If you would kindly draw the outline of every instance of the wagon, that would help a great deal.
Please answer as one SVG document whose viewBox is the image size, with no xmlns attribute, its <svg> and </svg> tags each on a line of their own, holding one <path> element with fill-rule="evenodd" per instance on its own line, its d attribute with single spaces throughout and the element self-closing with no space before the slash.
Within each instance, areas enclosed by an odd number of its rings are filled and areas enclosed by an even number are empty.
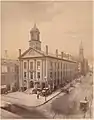
<svg viewBox="0 0 94 120">
<path fill-rule="evenodd" d="M 89 102 L 84 100 L 85 101 L 80 101 L 80 109 L 84 112 L 86 112 L 88 110 L 89 106 Z"/>
</svg>

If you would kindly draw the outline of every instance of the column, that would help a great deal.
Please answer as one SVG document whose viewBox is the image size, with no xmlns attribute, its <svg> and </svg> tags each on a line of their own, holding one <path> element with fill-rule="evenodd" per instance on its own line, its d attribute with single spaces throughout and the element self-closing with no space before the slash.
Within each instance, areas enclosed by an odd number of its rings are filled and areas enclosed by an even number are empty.
<svg viewBox="0 0 94 120">
<path fill-rule="evenodd" d="M 56 63 L 56 86 L 57 86 L 58 74 L 58 60 Z"/>
<path fill-rule="evenodd" d="M 27 90 L 29 87 L 29 59 L 28 61 L 27 64 L 28 62 L 27 74 Z"/>
<path fill-rule="evenodd" d="M 19 72 L 20 70 L 19 77 L 20 88 L 24 86 L 23 79 L 23 62 L 24 61 L 20 60 L 20 68 Z"/>
<path fill-rule="evenodd" d="M 21 72 L 21 61 L 19 61 L 19 87 L 20 89 L 22 85 Z"/>
<path fill-rule="evenodd" d="M 43 82 L 43 75 L 44 77 L 43 73 L 44 75 L 43 71 L 44 73 L 43 66 L 43 58 L 42 61 L 42 68 L 40 72 L 41 72 L 41 77 Z"/>
<path fill-rule="evenodd" d="M 48 62 L 46 57 L 46 67 L 45 65 L 46 71 L 46 75 L 45 75 L 47 78 L 48 80 Z"/>
<path fill-rule="evenodd" d="M 45 58 L 45 75 L 47 83 L 48 83 L 48 77 L 49 79 L 48 74 L 48 64 L 49 66 L 47 58 Z"/>
<path fill-rule="evenodd" d="M 37 72 L 36 67 L 36 59 L 34 59 L 34 64 L 33 62 L 34 66 L 34 81 L 35 81 L 37 76 L 35 75 L 37 75 L 36 72 Z"/>
<path fill-rule="evenodd" d="M 44 78 L 46 75 L 46 61 L 47 60 L 43 59 L 43 80 L 44 82 Z"/>
</svg>

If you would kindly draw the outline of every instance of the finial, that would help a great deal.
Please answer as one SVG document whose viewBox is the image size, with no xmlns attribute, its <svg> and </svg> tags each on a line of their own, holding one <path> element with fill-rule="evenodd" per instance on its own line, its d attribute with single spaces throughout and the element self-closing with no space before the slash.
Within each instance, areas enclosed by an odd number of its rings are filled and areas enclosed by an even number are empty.
<svg viewBox="0 0 94 120">
<path fill-rule="evenodd" d="M 81 39 L 80 48 L 81 49 L 83 49 L 83 46 L 82 41 Z"/>
<path fill-rule="evenodd" d="M 36 23 L 34 23 L 34 28 L 36 28 Z"/>
</svg>

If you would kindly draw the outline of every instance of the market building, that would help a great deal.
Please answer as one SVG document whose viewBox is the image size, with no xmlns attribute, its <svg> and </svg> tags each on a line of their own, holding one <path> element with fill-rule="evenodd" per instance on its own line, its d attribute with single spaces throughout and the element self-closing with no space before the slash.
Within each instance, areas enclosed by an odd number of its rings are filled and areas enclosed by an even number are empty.
<svg viewBox="0 0 94 120">
<path fill-rule="evenodd" d="M 76 60 L 70 55 L 63 52 L 60 53 L 60 55 L 57 48 L 55 54 L 50 54 L 49 51 L 48 47 L 46 44 L 45 51 L 42 51 L 41 48 L 40 32 L 38 28 L 34 25 L 30 32 L 31 38 L 29 42 L 29 47 L 23 54 L 19 48 L 19 59 L 20 65 L 19 76 L 19 80 L 20 88 L 24 88 L 23 87 L 26 89 L 36 86 L 36 83 L 38 83 L 37 85 L 41 86 L 42 88 L 46 86 L 49 86 L 53 88 L 58 87 L 63 84 L 67 81 L 69 82 L 69 81 L 74 79 L 78 73 L 78 64 Z"/>
</svg>

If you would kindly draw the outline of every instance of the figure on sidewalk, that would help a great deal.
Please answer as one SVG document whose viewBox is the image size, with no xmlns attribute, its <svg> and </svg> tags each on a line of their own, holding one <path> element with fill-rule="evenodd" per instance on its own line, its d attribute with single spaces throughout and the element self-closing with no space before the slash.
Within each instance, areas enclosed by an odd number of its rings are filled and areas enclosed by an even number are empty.
<svg viewBox="0 0 94 120">
<path fill-rule="evenodd" d="M 37 99 L 39 99 L 39 95 L 40 95 L 39 91 L 37 91 Z"/>
<path fill-rule="evenodd" d="M 87 97 L 85 97 L 84 100 L 87 101 L 88 101 Z"/>
</svg>

